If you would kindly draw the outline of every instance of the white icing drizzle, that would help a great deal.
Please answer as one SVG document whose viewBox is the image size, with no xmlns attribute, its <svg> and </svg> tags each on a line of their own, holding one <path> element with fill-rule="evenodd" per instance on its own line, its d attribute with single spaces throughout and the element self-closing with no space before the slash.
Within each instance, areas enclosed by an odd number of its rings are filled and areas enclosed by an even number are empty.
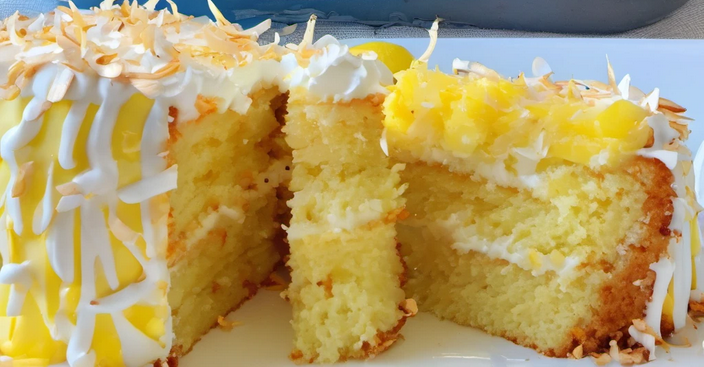
<svg viewBox="0 0 704 367">
<path fill-rule="evenodd" d="M 347 45 L 340 44 L 334 37 L 326 35 L 314 43 L 312 47 L 320 52 L 311 57 L 307 66 L 301 65 L 295 54 L 288 54 L 283 56 L 281 63 L 287 72 L 285 80 L 291 90 L 301 86 L 322 100 L 330 99 L 334 102 L 347 101 L 355 99 L 363 99 L 370 95 L 379 94 L 387 95 L 390 91 L 385 87 L 393 83 L 393 76 L 391 72 L 383 63 L 376 59 L 376 55 L 372 53 L 364 54 L 361 58 L 351 54 Z"/>
<path fill-rule="evenodd" d="M 27 293 L 32 284 L 33 279 L 29 268 L 30 264 L 28 260 L 20 264 L 6 263 L 0 269 L 0 284 L 11 284 L 11 289 L 6 312 L 8 316 L 19 316 Z"/>
<path fill-rule="evenodd" d="M 653 132 L 654 141 L 652 146 L 638 150 L 639 155 L 660 160 L 671 170 L 674 180 L 672 187 L 676 195 L 672 199 L 673 211 L 669 228 L 672 234 L 667 252 L 657 263 L 651 264 L 650 269 L 657 273 L 652 296 L 646 307 L 645 323 L 660 336 L 661 332 L 660 327 L 663 305 L 668 292 L 668 286 L 672 280 L 673 286 L 673 313 L 672 317 L 675 331 L 679 330 L 685 326 L 691 293 L 692 277 L 692 260 L 691 245 L 692 235 L 691 220 L 696 216 L 696 210 L 690 205 L 686 187 L 694 188 L 694 173 L 697 169 L 696 160 L 694 169 L 685 174 L 682 162 L 691 161 L 691 155 L 683 145 L 678 131 L 672 128 L 667 117 L 659 111 L 659 92 L 657 88 L 642 100 L 641 106 L 648 107 L 654 114 L 646 119 Z M 655 359 L 654 337 L 636 330 L 631 336 L 650 350 L 650 360 Z M 673 148 L 673 144 L 678 144 L 680 148 Z"/>
<path fill-rule="evenodd" d="M 35 235 L 39 235 L 46 230 L 52 217 L 54 208 L 54 184 L 53 180 L 54 162 L 51 162 L 50 164 L 45 193 L 42 199 L 39 203 L 35 211 L 33 219 L 33 231 Z"/>
<path fill-rule="evenodd" d="M 58 157 L 59 162 L 62 168 L 67 169 L 73 169 L 76 164 L 73 155 L 75 142 L 88 107 L 90 103 L 86 100 L 81 101 L 75 101 L 72 105 L 62 127 L 60 146 Z"/>
<path fill-rule="evenodd" d="M 47 252 L 50 265 L 59 278 L 65 283 L 72 283 L 74 280 L 74 212 L 60 212 L 56 214 L 54 226 L 49 227 L 46 240 Z"/>
<path fill-rule="evenodd" d="M 163 228 L 155 230 L 148 210 L 150 198 L 174 188 L 176 168 L 172 167 L 166 173 L 164 159 L 158 155 L 165 146 L 165 141 L 168 136 L 167 119 L 168 107 L 162 102 L 156 102 L 145 127 L 144 136 L 143 180 L 126 188 L 132 198 L 143 199 L 142 211 L 145 234 L 150 233 L 150 238 L 145 237 L 149 259 L 145 259 L 132 244 L 126 244 L 144 268 L 146 276 L 144 281 L 128 286 L 104 299 L 96 300 L 95 288 L 96 270 L 95 265 L 98 260 L 109 285 L 113 290 L 120 287 L 108 230 L 101 207 L 117 200 L 117 168 L 111 152 L 112 128 L 122 105 L 136 90 L 128 85 L 100 78 L 90 81 L 86 75 L 79 74 L 65 98 L 87 96 L 97 85 L 99 92 L 90 101 L 100 105 L 89 134 L 88 151 L 89 170 L 74 180 L 81 188 L 82 194 L 63 196 L 56 205 L 56 214 L 54 218 L 53 179 L 53 164 L 50 169 L 46 192 L 35 214 L 33 230 L 41 234 L 48 229 L 46 242 L 48 258 L 53 270 L 65 284 L 74 280 L 73 247 L 73 225 L 76 209 L 80 209 L 81 229 L 81 293 L 76 313 L 78 317 L 76 326 L 69 322 L 64 308 L 58 311 L 54 325 L 48 325 L 54 338 L 68 342 L 67 361 L 70 366 L 94 366 L 96 355 L 90 350 L 95 326 L 95 314 L 111 313 L 122 344 L 123 358 L 130 365 L 144 365 L 166 356 L 171 345 L 170 320 L 165 320 L 167 331 L 159 343 L 147 337 L 124 318 L 121 311 L 135 304 L 166 304 L 165 293 L 158 284 L 169 284 L 164 252 L 158 253 L 154 247 L 166 241 L 166 221 L 157 223 Z M 0 270 L 0 281 L 10 284 L 12 289 L 7 315 L 19 315 L 24 296 L 32 283 L 28 262 L 20 264 L 7 263 L 6 236 L 2 253 L 5 263 Z M 3 158 L 9 161 L 14 158 L 14 153 L 38 133 L 41 123 L 35 123 L 39 128 L 30 130 L 24 126 L 28 120 L 24 120 L 2 137 Z M 85 113 L 87 105 L 78 103 L 80 107 L 71 109 L 65 123 L 77 125 L 62 129 L 70 138 L 62 137 L 59 150 L 66 155 L 62 160 L 66 167 L 76 166 L 71 158 L 76 132 L 84 118 L 79 112 Z M 32 80 L 34 90 L 50 85 L 60 68 L 52 65 L 44 67 Z M 11 208 L 14 200 L 7 191 L 8 210 L 2 217 L 19 218 L 19 206 Z M 155 191 L 143 182 L 160 184 L 166 181 L 152 177 L 169 177 L 169 185 Z M 35 97 L 27 108 L 31 109 L 43 100 Z M 42 116 L 25 111 L 26 115 L 38 121 Z M 110 205 L 110 217 L 115 216 L 114 205 Z M 14 231 L 23 229 L 15 222 Z M 14 182 L 16 168 L 9 181 Z M 95 194 L 86 200 L 86 193 Z M 60 307 L 67 307 L 63 300 Z"/>
<path fill-rule="evenodd" d="M 168 192 L 176 188 L 177 184 L 177 166 L 174 165 L 165 170 L 134 183 L 119 190 L 118 190 L 117 194 L 120 200 L 128 204 L 141 203 L 152 197 Z"/>
</svg>

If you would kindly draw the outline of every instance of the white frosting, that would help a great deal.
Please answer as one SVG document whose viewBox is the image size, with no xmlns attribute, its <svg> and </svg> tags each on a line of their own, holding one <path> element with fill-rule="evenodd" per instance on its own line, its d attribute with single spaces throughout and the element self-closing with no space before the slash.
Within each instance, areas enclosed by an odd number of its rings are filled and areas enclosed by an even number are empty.
<svg viewBox="0 0 704 367">
<path fill-rule="evenodd" d="M 503 236 L 493 240 L 489 240 L 478 234 L 476 225 L 465 225 L 463 220 L 457 214 L 453 214 L 447 219 L 430 224 L 426 223 L 416 223 L 416 225 L 423 226 L 439 233 L 448 233 L 453 240 L 452 248 L 463 254 L 472 251 L 484 254 L 493 259 L 501 259 L 515 265 L 524 270 L 530 271 L 533 276 L 541 276 L 548 272 L 556 274 L 562 290 L 567 291 L 569 283 L 575 274 L 574 269 L 585 260 L 570 254 L 556 263 L 549 254 L 545 254 L 526 248 L 521 248 L 512 235 Z M 404 222 L 412 226 L 415 220 L 409 219 Z"/>
<path fill-rule="evenodd" d="M 330 99 L 334 102 L 346 102 L 356 99 L 363 99 L 370 95 L 381 94 L 385 95 L 389 93 L 386 87 L 393 83 L 393 76 L 390 70 L 371 53 L 358 57 L 351 54 L 347 45 L 340 44 L 334 37 L 327 35 L 315 42 L 312 47 L 319 52 L 310 59 L 308 65 L 301 65 L 295 54 L 284 55 L 281 62 L 284 68 L 288 72 L 285 81 L 291 89 L 301 87 L 323 100 Z"/>
<path fill-rule="evenodd" d="M 325 219 L 318 224 L 304 223 L 296 223 L 286 228 L 287 236 L 289 240 L 299 239 L 307 236 L 331 232 L 334 233 L 339 233 L 343 231 L 349 231 L 367 224 L 371 222 L 384 219 L 390 212 L 396 209 L 397 202 L 390 202 L 385 206 L 383 200 L 373 199 L 368 199 L 363 201 L 353 203 L 349 202 L 337 201 L 334 205 L 330 205 L 324 208 L 317 208 Z M 389 180 L 378 190 L 394 190 L 393 197 L 399 197 L 403 194 L 409 185 L 404 184 L 396 188 L 393 180 Z M 295 208 L 297 202 L 307 202 L 310 198 L 302 196 L 296 196 L 289 203 Z M 405 164 L 396 164 L 391 168 L 391 172 L 395 174 L 405 168 Z"/>
</svg>

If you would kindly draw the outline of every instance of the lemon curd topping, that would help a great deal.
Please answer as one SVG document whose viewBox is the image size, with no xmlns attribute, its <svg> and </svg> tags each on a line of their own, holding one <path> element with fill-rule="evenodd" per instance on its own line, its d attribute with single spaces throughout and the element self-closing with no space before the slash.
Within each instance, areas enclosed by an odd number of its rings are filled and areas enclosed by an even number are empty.
<svg viewBox="0 0 704 367">
<path fill-rule="evenodd" d="M 575 82 L 553 84 L 546 79 L 521 76 L 513 80 L 473 73 L 461 76 L 449 75 L 427 69 L 423 63 L 414 68 L 396 74 L 399 83 L 390 88 L 395 92 L 384 102 L 388 113 L 385 122 L 389 144 L 407 149 L 417 158 L 441 161 L 449 158 L 472 158 L 462 160 L 469 165 L 502 163 L 509 172 L 519 173 L 526 168 L 525 161 L 533 161 L 533 168 L 540 169 L 539 161 L 558 160 L 593 166 L 616 162 L 624 156 L 634 153 L 646 145 L 651 134 L 647 119 L 652 113 L 636 101 L 604 95 L 587 96 L 593 89 Z"/>
</svg>

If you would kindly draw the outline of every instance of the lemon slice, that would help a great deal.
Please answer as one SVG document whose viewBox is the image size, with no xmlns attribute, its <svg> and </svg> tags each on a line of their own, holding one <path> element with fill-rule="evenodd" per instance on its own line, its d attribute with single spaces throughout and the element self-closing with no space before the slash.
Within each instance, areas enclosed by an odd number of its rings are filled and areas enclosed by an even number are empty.
<svg viewBox="0 0 704 367">
<path fill-rule="evenodd" d="M 414 59 L 413 55 L 408 50 L 401 46 L 386 42 L 376 41 L 358 45 L 350 48 L 350 52 L 354 55 L 359 55 L 366 52 L 372 51 L 376 53 L 379 60 L 385 64 L 391 71 L 393 73 L 409 68 Z"/>
</svg>

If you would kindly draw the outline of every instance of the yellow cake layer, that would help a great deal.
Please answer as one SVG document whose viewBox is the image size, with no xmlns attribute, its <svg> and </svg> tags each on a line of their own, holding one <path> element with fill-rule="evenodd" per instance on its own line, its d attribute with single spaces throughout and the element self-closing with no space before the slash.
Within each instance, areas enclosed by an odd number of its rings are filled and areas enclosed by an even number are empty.
<svg viewBox="0 0 704 367">
<path fill-rule="evenodd" d="M 253 295 L 260 283 L 267 278 L 280 258 L 274 243 L 276 232 L 282 230 L 275 222 L 277 205 L 276 190 L 285 175 L 285 161 L 278 158 L 274 140 L 280 132 L 280 124 L 275 115 L 283 101 L 277 88 L 261 90 L 252 96 L 253 102 L 245 116 L 230 110 L 220 115 L 205 102 L 197 121 L 179 121 L 177 112 L 171 111 L 176 118 L 172 128 L 169 143 L 170 158 L 179 166 L 178 187 L 170 196 L 171 214 L 169 225 L 169 265 L 171 273 L 171 287 L 168 299 L 172 308 L 175 339 L 172 354 L 181 355 L 188 352 L 196 341 L 216 324 L 218 316 L 223 316 Z"/>
<path fill-rule="evenodd" d="M 378 144 L 382 131 L 380 106 L 368 100 L 354 100 L 349 103 L 323 103 L 307 97 L 303 90 L 292 91 L 288 106 L 287 125 L 283 128 L 293 152 L 294 169 L 290 188 L 295 194 L 289 202 L 293 216 L 287 233 L 291 254 L 287 264 L 291 270 L 292 282 L 285 294 L 293 306 L 294 350 L 291 355 L 293 361 L 328 363 L 346 359 L 371 357 L 389 347 L 397 338 L 405 315 L 398 307 L 405 298 L 400 284 L 404 269 L 396 248 L 395 214 L 403 205 L 398 170 L 402 167 L 392 167 Z"/>
<path fill-rule="evenodd" d="M 657 188 L 655 184 L 667 186 L 667 178 L 660 176 L 667 169 L 657 161 L 644 159 L 631 163 L 625 170 L 596 175 L 585 167 L 569 165 L 551 167 L 544 178 L 552 189 L 544 194 L 498 187 L 484 180 L 472 180 L 467 176 L 423 164 L 410 164 L 402 173 L 402 179 L 410 184 L 405 196 L 411 217 L 398 225 L 399 239 L 408 269 L 407 295 L 417 300 L 421 309 L 465 325 L 474 326 L 550 355 L 563 357 L 578 345 L 584 344 L 585 351 L 593 351 L 608 344 L 610 334 L 630 325 L 632 319 L 641 317 L 652 285 L 644 281 L 643 288 L 632 283 L 636 280 L 647 278 L 648 268 L 667 249 L 668 237 L 659 233 L 660 228 L 669 224 L 669 217 L 660 213 L 669 205 L 669 190 Z M 516 253 L 527 249 L 529 268 L 480 251 L 463 251 L 459 242 L 484 241 L 490 243 L 506 235 L 514 235 L 508 250 Z M 542 261 L 565 263 L 565 256 L 584 255 L 587 260 L 571 271 L 560 275 L 552 271 L 537 275 L 533 274 Z M 449 226 L 444 222 L 453 215 L 464 219 Z M 626 249 L 638 255 L 626 255 Z"/>
</svg>

